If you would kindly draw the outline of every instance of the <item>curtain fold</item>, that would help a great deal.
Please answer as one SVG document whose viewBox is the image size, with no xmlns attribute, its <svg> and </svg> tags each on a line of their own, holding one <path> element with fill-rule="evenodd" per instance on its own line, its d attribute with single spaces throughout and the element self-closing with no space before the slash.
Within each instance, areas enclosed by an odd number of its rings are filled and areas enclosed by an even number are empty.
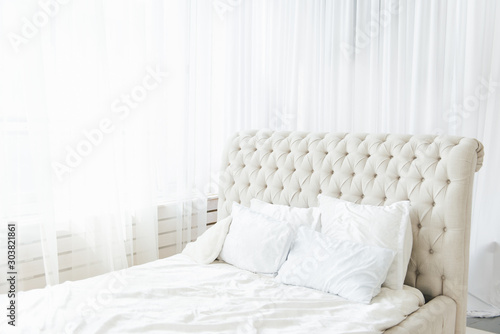
<svg viewBox="0 0 500 334">
<path fill-rule="evenodd" d="M 206 220 L 206 194 L 201 191 L 208 182 L 210 170 L 201 167 L 208 158 L 209 117 L 204 106 L 210 103 L 208 86 L 210 79 L 209 59 L 198 54 L 209 54 L 210 46 L 205 39 L 210 18 L 202 16 L 211 9 L 209 5 L 196 1 L 115 1 L 29 2 L 20 4 L 0 0 L 0 33 L 7 38 L 0 41 L 0 88 L 2 141 L 0 155 L 1 198 L 2 248 L 8 221 L 16 221 L 19 231 L 19 268 L 18 286 L 20 290 L 84 278 L 146 262 L 180 251 L 185 244 L 204 231 Z M 5 269 L 6 263 L 2 259 L 0 266 Z M 164 207 L 162 218 L 157 214 Z"/>
</svg>

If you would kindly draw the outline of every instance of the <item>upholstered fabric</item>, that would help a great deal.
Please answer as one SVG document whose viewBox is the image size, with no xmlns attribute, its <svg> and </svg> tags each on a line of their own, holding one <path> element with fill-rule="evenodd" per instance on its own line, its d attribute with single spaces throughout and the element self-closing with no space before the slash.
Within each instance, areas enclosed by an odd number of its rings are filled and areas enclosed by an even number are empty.
<svg viewBox="0 0 500 334">
<path fill-rule="evenodd" d="M 438 296 L 427 303 L 414 313 L 398 325 L 385 331 L 386 334 L 451 334 L 455 333 L 456 312 L 456 305 L 455 301 L 448 297 L 444 296 Z"/>
<path fill-rule="evenodd" d="M 429 300 L 440 295 L 450 296 L 457 304 L 456 333 L 465 332 L 472 185 L 474 173 L 480 169 L 483 159 L 483 148 L 481 143 L 474 139 L 450 136 L 367 134 L 321 133 L 257 131 L 253 130 L 238 133 L 230 138 L 223 159 L 219 198 L 219 219 L 230 215 L 231 203 L 235 201 L 248 206 L 252 197 L 271 203 L 303 207 L 318 206 L 317 195 L 321 193 L 357 203 L 380 205 L 405 200 L 411 201 L 411 215 L 414 244 L 405 284 L 418 288 Z"/>
</svg>

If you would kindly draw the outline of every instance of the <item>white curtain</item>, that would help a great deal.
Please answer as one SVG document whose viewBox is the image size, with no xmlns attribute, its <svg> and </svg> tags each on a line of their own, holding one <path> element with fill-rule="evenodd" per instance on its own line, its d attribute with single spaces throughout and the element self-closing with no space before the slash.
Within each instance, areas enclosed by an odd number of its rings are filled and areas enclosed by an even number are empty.
<svg viewBox="0 0 500 334">
<path fill-rule="evenodd" d="M 214 45 L 213 72 L 220 79 L 213 87 L 214 122 L 223 128 L 216 142 L 221 142 L 227 133 L 246 128 L 264 128 L 319 131 L 408 133 L 419 134 L 448 134 L 476 137 L 486 146 L 485 167 L 477 174 L 472 225 L 469 311 L 476 315 L 500 315 L 500 207 L 494 204 L 499 197 L 500 139 L 497 129 L 500 125 L 500 2 L 493 0 L 414 1 L 392 0 L 373 1 L 277 0 L 227 1 L 214 1 L 213 41 Z"/>
<path fill-rule="evenodd" d="M 209 104 L 207 95 L 200 92 L 207 87 L 209 66 L 203 64 L 210 58 L 196 58 L 197 53 L 208 54 L 201 31 L 210 33 L 209 17 L 200 17 L 200 11 L 211 12 L 211 5 L 189 1 L 25 1 L 21 3 L 0 0 L 0 123 L 1 128 L 0 157 L 0 194 L 1 244 L 5 248 L 7 222 L 16 222 L 18 231 L 18 286 L 20 290 L 82 278 L 158 259 L 160 240 L 173 240 L 175 251 L 180 251 L 185 243 L 204 231 L 206 219 L 206 197 L 202 190 L 208 182 L 210 170 L 201 168 L 200 161 L 208 160 L 208 128 L 203 106 Z M 169 219 L 159 231 L 157 208 L 168 204 Z M 3 255 L 0 264 L 2 275 L 6 274 L 6 259 Z M 6 286 L 3 282 L 0 286 L 3 292 Z"/>
<path fill-rule="evenodd" d="M 97 264 L 101 272 L 157 258 L 157 244 L 156 205 L 173 201 L 175 205 L 175 251 L 180 251 L 197 224 L 201 233 L 206 209 L 205 192 L 217 192 L 217 175 L 222 147 L 228 135 L 240 129 L 257 128 L 322 131 L 415 133 L 444 133 L 476 137 L 486 145 L 486 160 L 476 182 L 471 245 L 470 312 L 477 314 L 499 314 L 500 304 L 500 209 L 493 204 L 500 194 L 496 187 L 500 162 L 497 156 L 500 88 L 500 4 L 495 0 L 412 1 L 394 0 L 338 1 L 316 0 L 240 0 L 104 1 L 58 0 L 58 10 L 41 29 L 31 29 L 25 21 L 37 21 L 40 8 L 36 1 L 15 2 L 0 0 L 0 44 L 0 92 L 2 137 L 0 166 L 2 222 L 16 219 L 22 214 L 37 228 L 27 228 L 19 236 L 29 240 L 42 239 L 45 274 L 49 283 L 57 282 L 64 236 L 82 237 L 71 244 L 73 260 L 86 256 L 84 268 Z M 77 149 L 91 151 L 67 173 L 55 173 L 54 162 L 63 163 L 72 149 Z M 101 138 L 93 131 L 108 116 L 114 129 Z M 93 134 L 99 144 L 85 148 L 81 142 Z M 13 34 L 33 36 L 16 40 Z M 76 252 L 82 247 L 89 252 Z"/>
</svg>

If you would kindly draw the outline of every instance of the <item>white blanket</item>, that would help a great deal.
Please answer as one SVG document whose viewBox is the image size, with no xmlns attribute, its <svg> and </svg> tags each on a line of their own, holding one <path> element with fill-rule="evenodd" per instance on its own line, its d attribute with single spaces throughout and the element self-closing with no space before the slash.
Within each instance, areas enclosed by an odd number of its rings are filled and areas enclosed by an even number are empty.
<svg viewBox="0 0 500 334">
<path fill-rule="evenodd" d="M 378 333 L 397 324 L 424 303 L 423 295 L 416 289 L 407 287 L 398 291 L 383 288 L 380 294 L 368 305 L 347 301 L 337 296 L 305 288 L 285 285 L 275 282 L 272 277 L 258 275 L 218 262 L 208 265 L 200 265 L 186 255 L 179 254 L 175 256 L 125 270 L 77 282 L 68 282 L 49 288 L 20 293 L 18 297 L 18 308 L 17 329 L 23 333 L 251 333 Z M 7 319 L 4 315 L 0 320 L 0 333 L 9 333 L 11 328 L 7 324 Z M 0 295 L 0 305 L 7 305 L 6 295 Z"/>
</svg>

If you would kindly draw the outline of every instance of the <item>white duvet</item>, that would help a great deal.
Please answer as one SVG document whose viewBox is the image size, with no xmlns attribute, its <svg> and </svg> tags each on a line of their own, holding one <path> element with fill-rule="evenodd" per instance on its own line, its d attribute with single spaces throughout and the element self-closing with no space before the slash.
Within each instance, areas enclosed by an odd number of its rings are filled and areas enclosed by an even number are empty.
<svg viewBox="0 0 500 334">
<path fill-rule="evenodd" d="M 16 331 L 12 331 L 5 316 L 0 317 L 0 333 L 143 333 L 379 333 L 399 323 L 425 302 L 419 290 L 408 287 L 398 291 L 382 288 L 381 293 L 368 305 L 347 301 L 337 296 L 302 287 L 284 285 L 276 282 L 272 277 L 254 274 L 221 262 L 205 265 L 198 264 L 186 255 L 179 254 L 175 256 L 143 265 L 81 281 L 64 283 L 53 287 L 18 294 L 18 311 Z M 0 295 L 0 305 L 7 305 L 6 295 Z"/>
</svg>

